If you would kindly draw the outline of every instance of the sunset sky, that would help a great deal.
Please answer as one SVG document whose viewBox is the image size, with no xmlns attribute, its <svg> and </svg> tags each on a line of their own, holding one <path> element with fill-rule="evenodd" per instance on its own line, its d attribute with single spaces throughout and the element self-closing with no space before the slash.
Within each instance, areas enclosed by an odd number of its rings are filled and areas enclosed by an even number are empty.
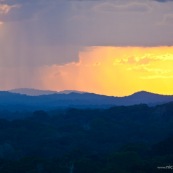
<svg viewBox="0 0 173 173">
<path fill-rule="evenodd" d="M 162 94 L 173 94 L 173 0 L 0 0 L 0 90 L 7 90 L 15 88 L 31 88 L 51 90 L 78 90 L 116 96 L 125 96 L 141 90 Z"/>
</svg>

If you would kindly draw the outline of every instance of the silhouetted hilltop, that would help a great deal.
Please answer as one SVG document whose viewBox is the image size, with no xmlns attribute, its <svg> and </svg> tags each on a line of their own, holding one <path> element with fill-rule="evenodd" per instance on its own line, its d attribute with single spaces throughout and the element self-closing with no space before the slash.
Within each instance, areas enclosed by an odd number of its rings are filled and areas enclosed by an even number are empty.
<svg viewBox="0 0 173 173">
<path fill-rule="evenodd" d="M 124 97 L 125 100 L 125 97 L 128 104 L 128 102 L 130 103 L 131 101 L 131 104 L 138 104 L 142 103 L 149 104 L 160 104 L 173 101 L 173 96 L 171 95 L 165 95 L 157 94 L 149 92 L 143 91 L 139 91 L 141 92 L 137 92 L 129 96 Z"/>
<path fill-rule="evenodd" d="M 130 105 L 140 104 L 155 105 L 159 104 L 166 103 L 173 101 L 173 96 L 169 96 L 150 93 L 144 91 L 135 93 L 129 96 L 121 97 L 117 97 L 101 95 L 96 94 L 92 93 L 86 93 L 74 91 L 70 92 L 55 92 L 57 93 L 50 92 L 51 94 L 50 95 L 48 91 L 42 91 L 38 93 L 45 93 L 42 95 L 38 95 L 34 96 L 15 93 L 10 92 L 6 91 L 1 91 L 0 94 L 0 109 L 6 108 L 17 109 L 15 110 L 22 109 L 44 109 L 65 108 L 71 107 L 82 108 L 105 108 L 113 106 Z"/>
</svg>

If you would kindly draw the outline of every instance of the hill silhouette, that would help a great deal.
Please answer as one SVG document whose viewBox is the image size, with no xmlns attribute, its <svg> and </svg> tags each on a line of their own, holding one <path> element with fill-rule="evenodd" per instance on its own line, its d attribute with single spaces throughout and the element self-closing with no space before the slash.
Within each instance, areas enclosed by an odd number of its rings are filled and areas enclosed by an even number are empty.
<svg viewBox="0 0 173 173">
<path fill-rule="evenodd" d="M 92 93 L 85 93 L 74 91 L 69 91 L 64 93 L 62 92 L 53 93 L 55 92 L 42 91 L 39 93 L 45 93 L 42 95 L 38 95 L 34 96 L 23 94 L 15 93 L 7 91 L 0 91 L 0 109 L 4 109 L 8 108 L 16 110 L 21 109 L 40 109 L 45 108 L 43 109 L 65 108 L 71 107 L 80 108 L 107 108 L 113 106 L 123 106 L 139 104 L 146 104 L 151 106 L 154 105 L 166 103 L 173 101 L 173 96 L 161 95 L 147 92 L 143 91 L 135 93 L 129 96 L 121 97 L 117 97 L 101 95 L 96 94 Z"/>
<path fill-rule="evenodd" d="M 0 172 L 5 173 L 56 173 L 69 173 L 73 167 L 76 173 L 141 173 L 149 173 L 170 172 L 173 170 L 163 171 L 157 168 L 173 165 L 173 151 L 172 147 L 173 143 L 173 102 L 151 107 L 144 104 L 129 106 L 116 106 L 106 109 L 83 109 L 71 108 L 64 110 L 54 110 L 46 111 L 42 110 L 32 111 L 17 111 L 11 112 L 11 116 L 16 116 L 13 119 L 7 118 L 8 111 L 0 111 Z"/>
</svg>

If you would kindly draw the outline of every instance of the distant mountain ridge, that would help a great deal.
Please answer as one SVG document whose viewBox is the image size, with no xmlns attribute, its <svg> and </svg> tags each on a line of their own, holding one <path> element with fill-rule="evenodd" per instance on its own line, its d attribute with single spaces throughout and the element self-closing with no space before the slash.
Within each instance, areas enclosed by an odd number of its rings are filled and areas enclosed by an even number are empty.
<svg viewBox="0 0 173 173">
<path fill-rule="evenodd" d="M 50 109 L 67 108 L 71 107 L 80 108 L 106 108 L 114 106 L 125 106 L 139 104 L 155 105 L 160 104 L 171 102 L 173 102 L 173 96 L 163 95 L 156 94 L 143 91 L 135 93 L 129 96 L 121 97 L 117 97 L 101 95 L 96 94 L 92 93 L 88 93 L 75 91 L 65 91 L 61 92 L 47 91 L 40 91 L 35 95 L 25 95 L 27 94 L 5 91 L 0 91 L 0 109 L 9 109 L 9 108 L 13 110 L 26 109 Z M 38 92 L 37 89 L 36 92 Z M 42 95 L 40 94 L 43 93 Z"/>
<path fill-rule="evenodd" d="M 12 93 L 23 94 L 31 96 L 46 95 L 57 93 L 56 91 L 44 90 L 35 89 L 29 88 L 16 88 L 18 89 L 7 90 Z"/>
<path fill-rule="evenodd" d="M 68 94 L 72 92 L 81 93 L 83 92 L 71 90 L 58 91 L 60 92 L 57 91 L 45 90 L 34 89 L 30 88 L 16 88 L 18 89 L 7 90 L 12 93 L 24 94 L 30 96 L 37 96 L 44 95 L 57 94 L 55 93 L 60 94 Z"/>
</svg>

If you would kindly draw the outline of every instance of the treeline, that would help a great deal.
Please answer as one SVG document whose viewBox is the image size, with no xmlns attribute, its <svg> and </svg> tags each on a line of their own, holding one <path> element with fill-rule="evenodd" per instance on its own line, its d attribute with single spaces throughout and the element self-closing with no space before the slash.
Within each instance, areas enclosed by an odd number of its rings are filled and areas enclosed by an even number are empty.
<svg viewBox="0 0 173 173">
<path fill-rule="evenodd" d="M 0 111 L 0 172 L 3 173 L 117 173 L 144 173 L 171 172 L 173 163 L 173 103 L 166 104 L 153 107 L 149 107 L 146 105 L 141 105 L 114 107 L 107 109 L 75 109 L 71 108 L 66 110 L 56 110 L 47 112 L 43 110 L 32 112 L 20 112 Z M 8 116 L 4 115 L 8 112 Z M 170 166 L 165 168 L 165 166 Z"/>
</svg>

